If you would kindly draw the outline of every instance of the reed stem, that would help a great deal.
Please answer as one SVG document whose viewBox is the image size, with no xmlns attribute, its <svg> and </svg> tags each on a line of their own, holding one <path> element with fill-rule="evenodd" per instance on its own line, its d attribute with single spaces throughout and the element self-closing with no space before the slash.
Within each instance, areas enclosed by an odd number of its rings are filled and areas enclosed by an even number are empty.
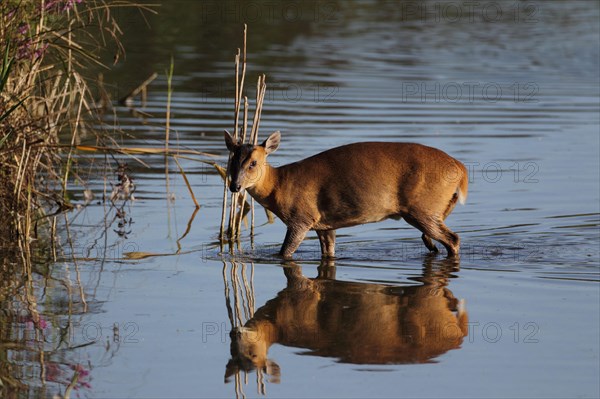
<svg viewBox="0 0 600 399">
<path fill-rule="evenodd" d="M 241 50 L 238 48 L 235 58 L 235 85 L 234 118 L 234 129 L 233 138 L 240 144 L 251 144 L 256 145 L 258 140 L 258 133 L 263 103 L 266 91 L 266 77 L 264 74 L 259 76 L 257 84 L 256 101 L 256 105 L 252 121 L 252 127 L 248 134 L 249 105 L 247 96 L 244 96 L 244 87 L 247 64 L 247 25 L 244 25 L 243 38 L 243 45 Z M 232 193 L 230 197 L 231 202 L 229 208 L 229 221 L 227 233 L 225 235 L 225 222 L 227 203 L 227 187 L 229 182 L 227 176 L 224 180 L 223 209 L 222 209 L 220 235 L 221 239 L 228 238 L 230 243 L 240 238 L 241 232 L 241 226 L 244 216 L 247 193 Z M 250 211 L 252 220 L 251 225 L 251 237 L 254 233 L 254 202 L 252 199 L 250 207 Z M 240 128 L 240 112 L 243 106 L 243 118 L 242 125 Z"/>
</svg>

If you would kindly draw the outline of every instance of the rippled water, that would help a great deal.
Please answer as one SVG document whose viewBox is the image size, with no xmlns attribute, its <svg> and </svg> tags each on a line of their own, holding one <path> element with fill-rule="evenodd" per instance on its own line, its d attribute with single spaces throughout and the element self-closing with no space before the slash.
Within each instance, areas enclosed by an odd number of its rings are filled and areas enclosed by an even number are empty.
<svg viewBox="0 0 600 399">
<path fill-rule="evenodd" d="M 249 22 L 248 88 L 252 104 L 257 74 L 267 73 L 268 92 L 261 122 L 261 138 L 274 130 L 282 131 L 282 147 L 270 157 L 273 164 L 284 164 L 335 146 L 361 140 L 414 141 L 440 148 L 467 164 L 470 174 L 469 199 L 448 218 L 448 225 L 462 237 L 460 263 L 426 256 L 418 231 L 403 222 L 389 221 L 340 230 L 335 264 L 321 264 L 317 237 L 311 233 L 296 253 L 296 264 L 284 269 L 274 257 L 286 230 L 280 221 L 270 225 L 260 208 L 253 242 L 245 230 L 239 253 L 222 255 L 217 243 L 223 183 L 212 167 L 190 160 L 179 160 L 201 205 L 197 214 L 176 164 L 170 161 L 168 185 L 162 156 L 138 156 L 147 166 L 125 157 L 137 185 L 135 201 L 124 206 L 125 218 L 118 218 L 114 208 L 96 202 L 68 215 L 74 247 L 68 245 L 62 229 L 62 248 L 53 262 L 51 247 L 43 249 L 33 262 L 38 278 L 32 283 L 46 334 L 43 339 L 26 316 L 27 303 L 8 282 L 0 288 L 0 382 L 22 386 L 23 397 L 63 393 L 77 371 L 76 394 L 93 397 L 231 397 L 237 395 L 277 397 L 552 397 L 599 397 L 600 217 L 599 8 L 596 2 L 483 2 L 468 14 L 465 3 L 451 2 L 227 2 L 163 1 L 159 16 L 149 18 L 149 30 L 135 13 L 121 13 L 128 51 L 126 61 L 105 77 L 112 97 L 118 99 L 154 71 L 162 74 L 149 88 L 145 119 L 117 106 L 118 126 L 130 135 L 118 139 L 123 146 L 162 147 L 167 99 L 164 71 L 174 56 L 171 145 L 213 153 L 225 163 L 222 129 L 232 127 L 233 57 L 244 18 Z M 268 338 L 267 372 L 245 371 L 243 341 L 254 328 Z M 162 255 L 136 260 L 127 259 L 126 253 L 136 251 Z M 89 185 L 99 198 L 106 182 L 100 177 Z M 245 324 L 246 335 L 228 332 Z M 83 203 L 81 190 L 72 192 Z"/>
</svg>

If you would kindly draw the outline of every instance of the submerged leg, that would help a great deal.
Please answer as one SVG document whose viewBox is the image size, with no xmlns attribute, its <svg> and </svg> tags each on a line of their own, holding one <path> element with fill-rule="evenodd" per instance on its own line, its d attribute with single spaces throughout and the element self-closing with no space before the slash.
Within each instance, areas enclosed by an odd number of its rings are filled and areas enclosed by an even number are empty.
<svg viewBox="0 0 600 399">
<path fill-rule="evenodd" d="M 439 252 L 438 249 L 432 241 L 430 237 L 423 233 L 421 237 L 423 242 L 429 251 L 433 253 L 437 253 Z"/>
<path fill-rule="evenodd" d="M 460 247 L 460 239 L 458 235 L 450 230 L 444 223 L 443 221 L 439 221 L 437 228 L 436 236 L 431 237 L 442 243 L 445 247 L 448 253 L 448 257 L 454 257 L 458 255 Z"/>
<path fill-rule="evenodd" d="M 453 257 L 458 255 L 460 244 L 460 240 L 457 234 L 453 233 L 444 223 L 442 220 L 435 220 L 430 217 L 411 214 L 413 215 L 406 215 L 405 220 L 410 224 L 420 230 L 425 238 L 422 237 L 425 245 L 431 250 L 428 244 L 434 246 L 430 239 L 428 243 L 426 238 L 431 238 L 443 244 L 448 253 L 448 257 Z"/>
<path fill-rule="evenodd" d="M 335 248 L 336 230 L 318 230 L 316 232 L 318 236 L 320 242 L 321 250 L 322 257 L 329 257 L 333 258 L 335 255 Z"/>
<path fill-rule="evenodd" d="M 286 259 L 290 259 L 301 243 L 309 229 L 308 228 L 294 227 L 288 227 L 286 235 L 280 251 L 278 254 Z"/>
<path fill-rule="evenodd" d="M 323 279 L 336 280 L 336 271 L 335 260 L 328 258 L 322 258 L 320 264 L 318 268 L 318 275 L 317 279 Z"/>
</svg>

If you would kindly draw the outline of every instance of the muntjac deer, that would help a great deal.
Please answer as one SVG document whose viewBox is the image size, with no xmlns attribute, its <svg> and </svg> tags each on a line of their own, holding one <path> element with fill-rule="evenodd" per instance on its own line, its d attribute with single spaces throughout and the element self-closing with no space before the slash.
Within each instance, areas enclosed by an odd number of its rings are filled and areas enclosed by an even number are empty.
<svg viewBox="0 0 600 399">
<path fill-rule="evenodd" d="M 467 170 L 462 163 L 437 149 L 413 143 L 369 142 L 356 143 L 334 148 L 297 162 L 274 168 L 268 164 L 266 158 L 280 146 L 280 132 L 274 133 L 260 145 L 243 144 L 237 143 L 229 133 L 225 131 L 225 140 L 227 147 L 232 154 L 228 168 L 231 192 L 238 192 L 245 189 L 256 201 L 279 217 L 287 225 L 287 231 L 280 253 L 285 258 L 291 258 L 309 230 L 315 230 L 319 238 L 323 257 L 335 257 L 335 229 L 380 221 L 388 218 L 403 219 L 422 232 L 422 241 L 431 252 L 438 252 L 431 239 L 442 243 L 451 258 L 459 253 L 460 238 L 445 225 L 444 221 L 458 202 L 465 203 L 468 187 Z"/>
<path fill-rule="evenodd" d="M 331 261 L 322 261 L 317 279 L 303 276 L 301 266 L 289 263 L 284 269 L 287 281 L 287 287 L 257 310 L 244 326 L 233 328 L 231 332 L 231 359 L 226 366 L 225 381 L 239 371 L 262 370 L 272 377 L 272 382 L 280 381 L 281 367 L 268 357 L 269 348 L 274 344 L 306 349 L 303 354 L 337 358 L 339 362 L 358 364 L 398 364 L 430 362 L 450 350 L 460 348 L 464 337 L 468 335 L 468 315 L 464 301 L 459 301 L 448 287 L 452 273 L 459 265 L 449 260 L 432 261 L 432 256 L 424 258 L 423 275 L 409 279 L 421 283 L 420 285 L 398 286 L 340 281 L 335 279 L 335 267 Z"/>
</svg>

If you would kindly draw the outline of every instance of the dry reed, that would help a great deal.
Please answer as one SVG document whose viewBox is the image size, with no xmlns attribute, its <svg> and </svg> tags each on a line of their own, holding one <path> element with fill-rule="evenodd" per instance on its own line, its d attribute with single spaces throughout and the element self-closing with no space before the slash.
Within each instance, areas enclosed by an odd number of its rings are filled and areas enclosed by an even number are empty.
<svg viewBox="0 0 600 399">
<path fill-rule="evenodd" d="M 248 136 L 248 124 L 249 106 L 247 97 L 243 95 L 247 63 L 246 59 L 247 39 L 247 26 L 244 24 L 243 37 L 243 43 L 242 52 L 238 47 L 235 59 L 235 92 L 234 115 L 234 124 L 233 139 L 242 144 L 246 143 L 256 145 L 258 141 L 258 133 L 263 104 L 266 91 L 266 77 L 263 73 L 258 79 L 256 93 L 256 101 L 250 134 Z M 241 231 L 241 225 L 248 209 L 251 215 L 251 237 L 254 233 L 254 201 L 252 201 L 250 206 L 246 207 L 246 200 L 247 194 L 245 190 L 243 193 L 231 193 L 230 199 L 228 228 L 225 232 L 225 221 L 228 207 L 227 192 L 229 182 L 227 173 L 224 182 L 224 188 L 222 214 L 220 233 L 221 240 L 227 239 L 231 243 L 240 239 Z M 240 111 L 243 105 L 243 110 L 242 127 L 239 126 L 240 120 Z"/>
<path fill-rule="evenodd" d="M 106 98 L 91 88 L 96 86 L 96 77 L 88 76 L 90 69 L 105 68 L 100 57 L 109 42 L 114 43 L 117 50 L 114 59 L 120 59 L 123 49 L 119 39 L 121 32 L 112 12 L 115 7 L 135 7 L 154 12 L 146 6 L 122 1 L 89 0 L 84 2 L 68 0 L 42 0 L 38 1 L 0 1 L 0 40 L 3 57 L 0 79 L 0 213 L 6 217 L 0 236 L 9 240 L 18 237 L 28 238 L 36 231 L 35 220 L 39 220 L 50 209 L 62 210 L 71 208 L 67 194 L 71 180 L 81 180 L 74 167 L 79 163 L 74 149 L 83 139 L 101 144 L 108 139 L 100 131 L 89 128 L 101 120 L 102 104 L 106 105 Z"/>
<path fill-rule="evenodd" d="M 232 261 L 230 270 L 228 273 L 228 263 L 223 261 L 222 277 L 223 275 L 225 301 L 231 330 L 242 327 L 254 316 L 255 308 L 254 271 L 254 263 L 250 263 L 250 277 L 248 278 L 247 264 L 234 261 Z M 228 363 L 226 367 L 226 382 L 228 382 L 233 375 L 236 398 L 245 398 L 244 385 L 248 385 L 248 369 L 239 364 L 240 359 L 235 357 L 233 352 L 232 358 Z M 259 368 L 256 371 L 257 394 L 266 395 L 266 387 L 264 381 L 264 371 Z"/>
</svg>

